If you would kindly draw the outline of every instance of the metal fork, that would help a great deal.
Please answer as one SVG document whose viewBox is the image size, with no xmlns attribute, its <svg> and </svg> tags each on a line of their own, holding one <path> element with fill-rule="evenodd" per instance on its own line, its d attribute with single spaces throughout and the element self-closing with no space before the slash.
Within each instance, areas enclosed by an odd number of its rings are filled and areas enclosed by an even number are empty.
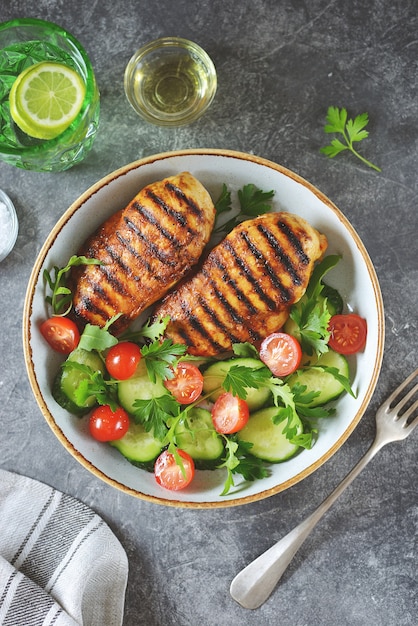
<svg viewBox="0 0 418 626">
<path fill-rule="evenodd" d="M 246 609 L 256 609 L 266 601 L 279 581 L 297 551 L 323 516 L 337 499 L 381 448 L 388 443 L 405 439 L 418 424 L 418 399 L 413 398 L 418 392 L 418 384 L 415 380 L 418 376 L 418 368 L 393 392 L 377 411 L 376 418 L 376 433 L 374 441 L 364 456 L 332 493 L 327 497 L 313 513 L 278 542 L 243 569 L 233 580 L 230 587 L 231 597 Z M 400 395 L 409 387 L 405 395 Z"/>
</svg>

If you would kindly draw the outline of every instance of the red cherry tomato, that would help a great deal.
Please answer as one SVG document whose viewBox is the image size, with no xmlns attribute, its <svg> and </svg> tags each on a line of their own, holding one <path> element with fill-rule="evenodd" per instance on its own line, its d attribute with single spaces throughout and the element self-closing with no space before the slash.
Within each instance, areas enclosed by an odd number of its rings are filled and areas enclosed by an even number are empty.
<svg viewBox="0 0 418 626">
<path fill-rule="evenodd" d="M 135 372 L 142 355 L 139 346 L 132 342 L 124 341 L 126 342 L 120 342 L 109 349 L 106 358 L 106 367 L 109 374 L 114 378 L 120 380 L 125 380 L 131 377 Z"/>
<path fill-rule="evenodd" d="M 185 362 L 180 362 L 174 372 L 174 378 L 165 380 L 164 383 L 165 387 L 169 390 L 177 401 L 181 404 L 189 404 L 197 400 L 202 393 L 203 385 L 203 376 L 198 367 L 191 363 Z"/>
<path fill-rule="evenodd" d="M 78 345 L 80 338 L 80 333 L 75 323 L 67 317 L 53 316 L 42 323 L 40 327 L 40 331 L 43 336 L 51 347 L 55 350 L 63 354 L 68 354 L 74 350 Z"/>
<path fill-rule="evenodd" d="M 259 352 L 260 358 L 276 377 L 284 377 L 294 372 L 299 367 L 302 357 L 302 350 L 300 344 L 293 336 L 286 333 L 277 332 L 270 335 L 263 340 Z"/>
<path fill-rule="evenodd" d="M 216 401 L 211 412 L 213 425 L 216 431 L 223 434 L 232 434 L 237 432 L 245 426 L 249 418 L 249 408 L 246 401 L 233 395 L 228 392 L 224 392 Z"/>
<path fill-rule="evenodd" d="M 329 323 L 328 329 L 330 333 L 330 338 L 328 344 L 330 348 L 341 354 L 347 355 L 356 353 L 363 349 L 365 345 L 367 336 L 367 323 L 365 319 L 354 313 L 348 314 L 341 314 L 333 316 Z"/>
<path fill-rule="evenodd" d="M 93 410 L 90 416 L 89 427 L 91 435 L 97 440 L 102 442 L 113 441 L 122 438 L 126 433 L 129 427 L 129 417 L 125 410 L 118 407 L 114 413 L 109 405 L 102 405 Z"/>
<path fill-rule="evenodd" d="M 167 489 L 176 491 L 183 489 L 189 485 L 195 474 L 195 465 L 191 456 L 183 450 L 179 449 L 177 451 L 182 458 L 183 472 L 181 467 L 177 462 L 174 454 L 166 450 L 161 453 L 155 462 L 154 469 L 155 478 L 158 484 Z"/>
</svg>

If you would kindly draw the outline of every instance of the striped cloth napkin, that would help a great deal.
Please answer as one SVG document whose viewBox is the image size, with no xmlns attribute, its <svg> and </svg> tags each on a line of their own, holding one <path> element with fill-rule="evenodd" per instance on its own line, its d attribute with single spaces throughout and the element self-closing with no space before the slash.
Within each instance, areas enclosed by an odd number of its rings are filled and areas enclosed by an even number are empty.
<svg viewBox="0 0 418 626">
<path fill-rule="evenodd" d="M 124 603 L 128 572 L 128 564 L 125 551 L 110 529 L 97 514 L 79 501 L 35 480 L 0 469 L 0 625 L 10 626 L 121 626 L 123 619 Z"/>
</svg>

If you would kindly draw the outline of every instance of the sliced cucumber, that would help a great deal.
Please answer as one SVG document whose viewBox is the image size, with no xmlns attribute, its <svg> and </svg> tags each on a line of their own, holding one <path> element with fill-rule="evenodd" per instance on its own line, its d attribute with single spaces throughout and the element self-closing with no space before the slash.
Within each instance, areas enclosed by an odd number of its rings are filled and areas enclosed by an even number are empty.
<svg viewBox="0 0 418 626">
<path fill-rule="evenodd" d="M 134 413 L 134 402 L 141 399 L 146 400 L 159 397 L 167 393 L 167 391 L 161 379 L 159 379 L 154 383 L 150 380 L 146 368 L 145 363 L 141 360 L 133 377 L 118 383 L 118 395 L 119 401 L 123 408 L 130 413 Z"/>
<path fill-rule="evenodd" d="M 127 433 L 120 439 L 110 442 L 111 446 L 116 448 L 121 454 L 131 462 L 147 465 L 153 463 L 163 448 L 162 442 L 154 436 L 152 432 L 147 432 L 142 424 L 137 424 L 131 420 Z"/>
<path fill-rule="evenodd" d="M 215 362 L 206 369 L 203 374 L 204 381 L 203 386 L 204 394 L 211 393 L 210 399 L 214 401 L 225 391 L 222 385 L 226 375 L 232 366 L 240 366 L 247 367 L 251 369 L 259 369 L 264 366 L 260 360 L 253 358 L 236 358 L 227 360 Z M 248 404 L 250 411 L 256 410 L 265 405 L 270 396 L 269 390 L 265 388 L 258 389 L 247 387 L 246 390 L 247 394 L 246 401 Z"/>
<path fill-rule="evenodd" d="M 291 388 L 296 382 L 306 387 L 306 392 L 320 392 L 306 407 L 313 407 L 320 406 L 338 398 L 344 391 L 343 385 L 331 374 L 319 368 L 315 367 L 315 365 L 322 365 L 335 368 L 339 371 L 339 373 L 349 379 L 349 368 L 347 360 L 344 356 L 330 349 L 328 352 L 320 356 L 313 366 L 298 370 L 286 380 Z"/>
<path fill-rule="evenodd" d="M 254 445 L 249 451 L 253 456 L 272 463 L 276 463 L 284 461 L 295 455 L 299 451 L 300 446 L 289 441 L 283 431 L 287 421 L 284 421 L 278 424 L 274 424 L 273 418 L 277 413 L 277 407 L 267 407 L 250 415 L 250 418 L 245 427 L 237 433 L 238 440 L 248 442 Z M 297 434 L 303 433 L 303 426 L 299 418 L 294 418 L 298 420 L 297 430 Z"/>
<path fill-rule="evenodd" d="M 80 416 L 86 414 L 96 403 L 94 396 L 89 397 L 84 404 L 78 404 L 75 393 L 82 380 L 86 379 L 88 375 L 76 369 L 61 368 L 54 380 L 52 394 L 56 402 L 71 413 Z M 73 361 L 88 366 L 91 370 L 104 372 L 105 368 L 102 360 L 97 353 L 79 348 L 77 348 L 67 356 L 67 361 Z"/>
<path fill-rule="evenodd" d="M 189 411 L 186 419 L 179 422 L 175 432 L 177 446 L 189 454 L 194 460 L 198 468 L 208 468 L 215 465 L 220 459 L 224 451 L 224 446 L 222 437 L 216 431 L 213 425 L 210 411 L 196 407 Z"/>
</svg>

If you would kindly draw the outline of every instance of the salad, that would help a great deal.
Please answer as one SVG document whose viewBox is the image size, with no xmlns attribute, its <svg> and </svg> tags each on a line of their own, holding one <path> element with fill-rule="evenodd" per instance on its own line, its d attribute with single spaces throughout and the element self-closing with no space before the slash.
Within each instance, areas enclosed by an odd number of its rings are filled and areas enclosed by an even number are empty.
<svg viewBox="0 0 418 626">
<path fill-rule="evenodd" d="M 270 464 L 282 462 L 314 445 L 320 431 L 320 420 L 335 415 L 334 401 L 343 393 L 353 394 L 347 356 L 363 349 L 367 333 L 366 321 L 354 313 L 345 313 L 345 306 L 338 291 L 325 283 L 324 278 L 341 259 L 336 255 L 329 255 L 316 265 L 305 294 L 290 310 L 290 315 L 283 328 L 265 338 L 260 345 L 234 344 L 232 353 L 221 359 L 193 357 L 187 354 L 187 346 L 163 338 L 169 318 L 159 319 L 152 323 L 148 320 L 138 329 L 129 330 L 117 339 L 112 333 L 113 318 L 102 328 L 88 324 L 81 334 L 70 316 L 72 295 L 66 284 L 66 276 L 74 265 L 94 263 L 95 259 L 73 256 L 65 267 L 43 272 L 47 289 L 46 299 L 53 314 L 41 324 L 40 331 L 51 347 L 66 356 L 56 375 L 52 390 L 55 400 L 71 413 L 87 420 L 92 438 L 114 447 L 131 463 L 141 469 L 154 472 L 156 481 L 164 488 L 177 491 L 188 486 L 199 469 L 224 469 L 225 479 L 222 495 L 230 494 L 237 474 L 249 482 L 268 476 Z M 253 185 L 246 185 L 240 195 L 240 200 L 252 194 L 252 214 L 244 210 L 241 202 L 241 220 L 267 210 L 273 193 L 262 192 Z M 230 210 L 230 198 L 225 186 L 216 206 L 219 215 Z M 232 218 L 225 223 L 228 230 L 234 226 Z"/>
</svg>

